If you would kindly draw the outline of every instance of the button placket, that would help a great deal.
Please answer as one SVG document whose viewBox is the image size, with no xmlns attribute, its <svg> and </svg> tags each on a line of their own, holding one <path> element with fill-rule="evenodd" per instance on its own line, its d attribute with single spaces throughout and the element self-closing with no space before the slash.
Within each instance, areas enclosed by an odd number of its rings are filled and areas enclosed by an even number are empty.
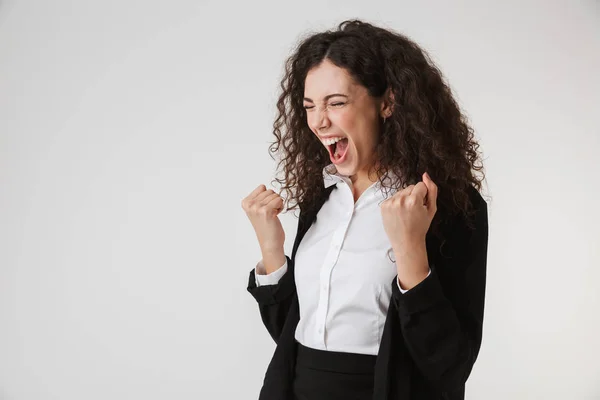
<svg viewBox="0 0 600 400">
<path fill-rule="evenodd" d="M 343 241 L 346 235 L 354 210 L 354 205 L 352 205 L 352 209 L 345 213 L 346 218 L 346 223 L 339 227 L 332 237 L 332 249 L 328 254 L 327 259 L 322 269 L 320 278 L 321 288 L 318 303 L 316 317 L 317 339 L 326 349 L 325 338 L 325 329 L 328 309 L 329 305 L 330 285 L 329 285 L 331 277 L 332 271 L 336 264 L 339 257 Z"/>
<path fill-rule="evenodd" d="M 316 316 L 316 323 L 318 335 L 318 341 L 325 347 L 324 333 L 329 299 L 329 281 L 334 261 L 329 258 L 323 267 L 320 278 L 321 287 Z"/>
</svg>

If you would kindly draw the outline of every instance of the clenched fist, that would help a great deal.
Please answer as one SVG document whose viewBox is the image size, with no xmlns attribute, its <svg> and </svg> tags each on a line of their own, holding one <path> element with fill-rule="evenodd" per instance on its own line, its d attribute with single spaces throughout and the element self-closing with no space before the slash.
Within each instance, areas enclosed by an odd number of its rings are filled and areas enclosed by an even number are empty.
<svg viewBox="0 0 600 400">
<path fill-rule="evenodd" d="M 381 203 L 381 211 L 384 227 L 387 235 L 394 250 L 399 252 L 407 248 L 411 248 L 410 244 L 425 242 L 426 235 L 437 209 L 437 196 L 438 188 L 427 173 L 423 173 L 423 182 L 419 182 L 415 185 L 411 185 L 403 189 Z"/>
<path fill-rule="evenodd" d="M 283 210 L 283 199 L 276 193 L 272 190 L 267 190 L 265 186 L 261 184 L 246 197 L 242 201 L 242 207 L 246 213 L 255 231 L 264 259 L 266 255 L 282 255 L 284 251 L 285 233 L 278 215 Z"/>
</svg>

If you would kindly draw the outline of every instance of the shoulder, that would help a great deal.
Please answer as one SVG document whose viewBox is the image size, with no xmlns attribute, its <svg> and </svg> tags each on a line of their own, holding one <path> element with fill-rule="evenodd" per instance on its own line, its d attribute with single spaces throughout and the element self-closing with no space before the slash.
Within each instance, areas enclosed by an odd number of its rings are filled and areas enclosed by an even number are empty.
<svg viewBox="0 0 600 400">
<path fill-rule="evenodd" d="M 486 201 L 478 190 L 474 187 L 470 186 L 468 190 L 469 197 L 471 205 L 470 210 L 470 215 L 466 224 L 471 227 L 470 231 L 479 231 L 484 228 L 487 230 L 488 212 L 488 206 Z"/>
<path fill-rule="evenodd" d="M 446 220 L 441 229 L 441 243 L 439 243 L 439 250 L 442 256 L 447 257 L 457 257 L 469 252 L 475 239 L 480 238 L 487 240 L 488 224 L 488 216 L 487 203 L 479 191 L 475 187 L 469 186 L 468 192 L 470 203 L 468 210 L 465 212 L 461 212 Z"/>
<path fill-rule="evenodd" d="M 485 208 L 487 207 L 487 203 L 481 194 L 474 186 L 470 185 L 467 191 L 470 201 L 474 209 Z"/>
</svg>

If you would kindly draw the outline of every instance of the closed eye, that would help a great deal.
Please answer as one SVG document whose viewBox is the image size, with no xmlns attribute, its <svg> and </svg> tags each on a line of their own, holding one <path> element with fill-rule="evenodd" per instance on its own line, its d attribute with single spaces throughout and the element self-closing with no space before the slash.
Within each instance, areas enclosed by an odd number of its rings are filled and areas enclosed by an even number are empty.
<svg viewBox="0 0 600 400">
<path fill-rule="evenodd" d="M 330 106 L 334 106 L 335 107 L 340 106 L 346 104 L 342 102 L 336 102 L 338 103 L 334 103 L 330 104 Z M 314 108 L 314 106 L 304 106 L 304 109 L 308 110 Z"/>
</svg>

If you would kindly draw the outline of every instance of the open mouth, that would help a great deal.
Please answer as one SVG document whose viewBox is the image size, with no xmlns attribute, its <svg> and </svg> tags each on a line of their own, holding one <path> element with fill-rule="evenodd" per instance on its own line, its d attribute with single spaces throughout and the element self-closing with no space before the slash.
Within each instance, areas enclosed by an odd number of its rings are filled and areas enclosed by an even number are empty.
<svg viewBox="0 0 600 400">
<path fill-rule="evenodd" d="M 344 138 L 328 146 L 328 148 L 332 161 L 338 161 L 342 159 L 345 155 L 348 149 L 348 138 Z"/>
</svg>

